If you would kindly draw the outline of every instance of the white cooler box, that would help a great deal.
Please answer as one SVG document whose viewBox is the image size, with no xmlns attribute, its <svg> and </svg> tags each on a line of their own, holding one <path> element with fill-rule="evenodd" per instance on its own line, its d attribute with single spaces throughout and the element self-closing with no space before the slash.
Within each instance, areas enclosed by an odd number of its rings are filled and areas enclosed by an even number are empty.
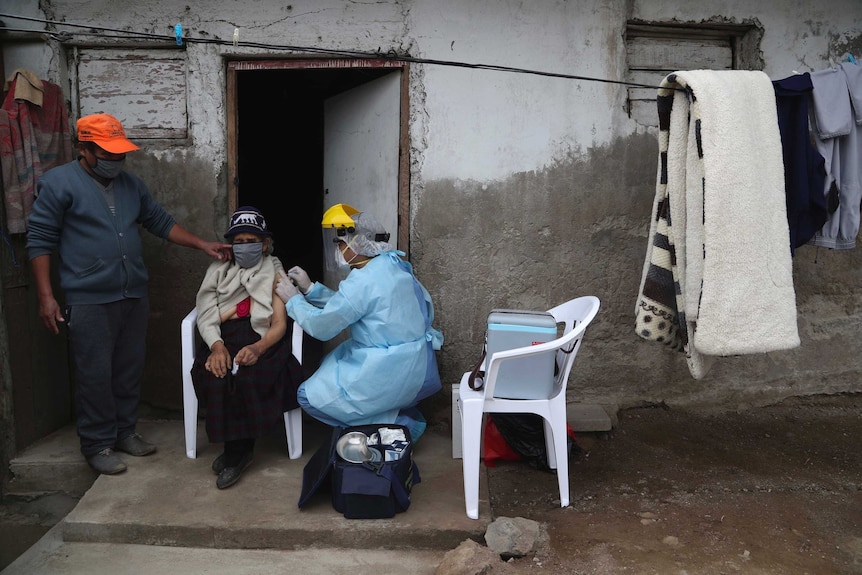
<svg viewBox="0 0 862 575">
<path fill-rule="evenodd" d="M 548 312 L 505 309 L 493 309 L 488 317 L 486 358 L 490 358 L 494 352 L 544 343 L 557 338 L 557 325 L 553 316 Z M 524 358 L 508 360 L 501 365 L 494 394 L 495 397 L 515 399 L 548 399 L 553 387 L 555 351 L 549 351 Z"/>
</svg>

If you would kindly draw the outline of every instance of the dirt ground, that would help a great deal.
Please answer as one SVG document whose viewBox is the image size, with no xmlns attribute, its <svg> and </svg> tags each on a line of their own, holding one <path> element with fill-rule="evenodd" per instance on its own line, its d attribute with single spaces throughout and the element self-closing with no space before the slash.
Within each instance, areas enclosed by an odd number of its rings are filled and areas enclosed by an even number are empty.
<svg viewBox="0 0 862 575">
<path fill-rule="evenodd" d="M 755 574 L 784 575 L 862 575 L 862 395 L 793 398 L 778 405 L 738 413 L 698 414 L 661 406 L 620 411 L 618 425 L 605 435 L 579 434 L 576 440 L 584 452 L 570 463 L 571 507 L 560 509 L 556 476 L 520 462 L 500 462 L 488 471 L 495 516 L 531 518 L 547 526 L 551 547 L 509 563 L 502 572 L 587 575 L 634 574 L 688 575 Z"/>
<path fill-rule="evenodd" d="M 577 434 L 577 443 L 582 452 L 570 462 L 571 506 L 560 509 L 556 475 L 520 462 L 500 462 L 487 470 L 495 517 L 523 517 L 537 521 L 547 528 L 549 543 L 527 557 L 497 563 L 487 575 L 621 575 L 862 575 L 862 394 L 788 399 L 779 405 L 743 411 L 705 414 L 660 406 L 619 411 L 613 431 L 600 434 Z M 76 504 L 74 499 L 56 497 L 21 506 L 1 505 L 12 516 L 0 524 L 14 529 L 18 539 L 26 540 L 29 528 L 33 543 Z M 0 569 L 27 547 L 0 550 Z"/>
</svg>

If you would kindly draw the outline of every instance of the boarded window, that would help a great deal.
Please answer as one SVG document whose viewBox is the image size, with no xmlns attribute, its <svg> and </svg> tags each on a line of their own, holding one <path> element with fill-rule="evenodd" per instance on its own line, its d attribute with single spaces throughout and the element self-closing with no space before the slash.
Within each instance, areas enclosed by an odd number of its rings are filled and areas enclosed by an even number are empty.
<svg viewBox="0 0 862 575">
<path fill-rule="evenodd" d="M 79 55 L 77 69 L 77 85 L 79 116 L 105 112 L 120 118 L 129 139 L 181 139 L 187 137 L 187 72 L 185 51 L 152 49 L 82 49 Z"/>
<path fill-rule="evenodd" d="M 649 87 L 628 87 L 628 115 L 642 125 L 658 126 L 656 103 L 657 88 L 667 75 L 676 71 L 706 69 L 713 70 L 740 69 L 746 60 L 739 56 L 740 49 L 746 45 L 741 40 L 752 28 L 745 26 L 650 25 L 638 24 L 628 24 L 626 34 L 626 43 L 628 72 L 627 81 Z"/>
</svg>

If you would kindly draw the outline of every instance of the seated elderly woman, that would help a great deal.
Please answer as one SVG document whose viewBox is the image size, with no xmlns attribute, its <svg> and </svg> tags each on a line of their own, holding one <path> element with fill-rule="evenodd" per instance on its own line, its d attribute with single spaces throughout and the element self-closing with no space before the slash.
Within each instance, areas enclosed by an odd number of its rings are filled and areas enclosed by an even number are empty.
<svg viewBox="0 0 862 575">
<path fill-rule="evenodd" d="M 252 207 L 241 207 L 233 214 L 225 238 L 231 242 L 233 256 L 229 261 L 212 263 L 206 272 L 196 298 L 197 326 L 206 349 L 197 353 L 191 373 L 197 397 L 206 410 L 206 430 L 210 443 L 224 443 L 224 451 L 213 461 L 212 468 L 218 475 L 216 486 L 221 490 L 235 484 L 252 461 L 255 439 L 283 426 L 283 412 L 298 407 L 296 392 L 302 378 L 300 364 L 292 354 L 288 326 L 289 321 L 283 303 L 274 291 L 278 271 L 283 269 L 281 262 L 272 253 L 272 235 L 261 212 Z"/>
</svg>

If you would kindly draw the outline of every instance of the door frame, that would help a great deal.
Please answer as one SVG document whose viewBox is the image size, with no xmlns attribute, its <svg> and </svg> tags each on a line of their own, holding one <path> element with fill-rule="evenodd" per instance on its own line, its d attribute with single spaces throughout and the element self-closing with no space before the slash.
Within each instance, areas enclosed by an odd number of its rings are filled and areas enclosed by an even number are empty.
<svg viewBox="0 0 862 575">
<path fill-rule="evenodd" d="M 409 195 L 410 175 L 409 136 L 408 132 L 410 112 L 409 103 L 409 63 L 385 59 L 335 59 L 236 60 L 227 61 L 226 78 L 226 97 L 227 129 L 226 138 L 227 160 L 227 189 L 228 213 L 233 213 L 237 207 L 238 191 L 238 121 L 237 72 L 253 70 L 281 70 L 321 68 L 330 69 L 381 68 L 400 68 L 399 158 L 397 192 L 397 246 L 409 256 Z"/>
</svg>

